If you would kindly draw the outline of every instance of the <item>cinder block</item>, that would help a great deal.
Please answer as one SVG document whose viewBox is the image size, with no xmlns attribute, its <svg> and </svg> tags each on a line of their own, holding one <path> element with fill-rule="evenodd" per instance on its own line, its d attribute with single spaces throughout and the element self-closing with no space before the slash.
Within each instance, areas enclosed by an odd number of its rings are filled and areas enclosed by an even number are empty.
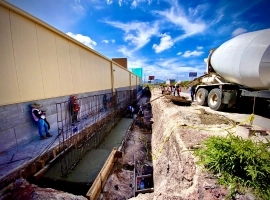
<svg viewBox="0 0 270 200">
<path fill-rule="evenodd" d="M 12 105 L 7 105 L 5 106 L 5 110 L 8 111 L 18 110 L 19 108 L 18 109 L 18 104 L 10 104 Z"/>
<path fill-rule="evenodd" d="M 1 117 L 0 120 L 0 126 L 5 123 L 7 123 L 7 121 L 5 117 Z"/>
<path fill-rule="evenodd" d="M 24 109 L 20 109 L 22 108 L 19 109 L 15 109 L 11 110 L 11 115 L 17 115 L 24 112 Z"/>
<path fill-rule="evenodd" d="M 19 113 L 18 116 L 19 119 L 25 118 L 29 118 L 29 115 L 32 119 L 32 116 L 31 112 L 21 112 L 23 113 Z"/>
<path fill-rule="evenodd" d="M 13 147 L 17 146 L 17 143 L 14 130 L 12 127 L 11 129 L 3 130 L 5 131 L 0 131 L 0 139 L 1 137 L 0 144 L 0 152 L 6 151 L 7 150 Z"/>
<path fill-rule="evenodd" d="M 0 129 L 0 131 L 2 131 L 12 128 L 14 128 L 15 123 L 13 122 L 15 121 L 10 121 L 12 122 L 6 122 L 8 123 L 1 124 Z"/>
<path fill-rule="evenodd" d="M 9 110 L 5 110 L 1 112 L 0 113 L 0 117 L 4 117 L 8 116 L 12 114 Z"/>
<path fill-rule="evenodd" d="M 48 110 L 48 114 L 51 115 L 53 115 L 57 113 L 55 104 L 54 106 L 50 106 Z"/>
<path fill-rule="evenodd" d="M 54 99 L 49 101 L 49 105 L 47 105 L 51 107 L 56 105 L 57 102 L 58 104 L 58 99 Z"/>
<path fill-rule="evenodd" d="M 14 121 L 14 125 L 15 127 L 28 122 L 30 121 L 26 118 L 20 118 L 22 119 L 18 119 Z"/>
<path fill-rule="evenodd" d="M 0 106 L 0 112 L 3 112 L 5 110 L 5 106 Z"/>
<path fill-rule="evenodd" d="M 8 122 L 17 121 L 15 120 L 19 119 L 19 114 L 14 114 L 16 115 L 11 115 L 6 117 L 6 118 Z"/>
<path fill-rule="evenodd" d="M 38 132 L 38 128 L 37 124 L 36 126 L 31 122 L 27 123 L 25 123 L 17 126 L 13 129 L 15 129 L 16 139 L 17 137 L 17 143 L 20 144 L 21 144 L 32 139 L 36 136 L 39 136 Z"/>
</svg>

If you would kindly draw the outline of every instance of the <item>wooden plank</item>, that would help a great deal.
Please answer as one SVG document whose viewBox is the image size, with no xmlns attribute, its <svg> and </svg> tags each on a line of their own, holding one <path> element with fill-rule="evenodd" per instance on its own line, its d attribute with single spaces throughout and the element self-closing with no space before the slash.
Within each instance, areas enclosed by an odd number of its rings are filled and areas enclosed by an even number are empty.
<svg viewBox="0 0 270 200">
<path fill-rule="evenodd" d="M 134 198 L 137 190 L 137 180 L 136 182 L 137 178 L 136 180 L 136 173 L 135 168 L 134 166 L 133 173 L 133 196 Z"/>
<path fill-rule="evenodd" d="M 88 191 L 86 195 L 86 197 L 90 200 L 96 200 L 101 192 L 101 191 L 104 186 L 112 168 L 114 164 L 115 159 L 116 161 L 115 155 L 117 151 L 116 148 L 114 148 L 100 171 L 99 175 L 96 178 L 91 187 Z"/>
<path fill-rule="evenodd" d="M 149 188 L 145 189 L 137 190 L 136 193 L 149 193 L 154 192 L 154 188 Z"/>
<path fill-rule="evenodd" d="M 56 155 L 56 149 L 54 149 L 53 152 L 53 156 L 55 159 Z"/>
<path fill-rule="evenodd" d="M 49 169 L 50 165 L 51 164 L 47 164 L 47 165 L 35 174 L 34 176 L 36 180 L 39 180 L 42 175 Z"/>
<path fill-rule="evenodd" d="M 34 175 L 35 179 L 38 180 L 39 180 L 39 179 L 49 168 L 51 163 L 52 163 L 56 160 L 63 154 L 68 150 L 70 149 L 68 148 L 64 151 L 63 151 L 51 160 L 49 161 L 47 165 L 42 167 L 42 169 L 35 174 Z M 41 162 L 40 160 L 39 162 Z M 43 163 L 44 165 L 44 162 Z"/>
<path fill-rule="evenodd" d="M 40 160 L 39 163 L 41 164 L 41 168 L 44 168 L 45 166 L 45 161 L 44 160 Z"/>
<path fill-rule="evenodd" d="M 148 174 L 146 175 L 138 175 L 137 178 L 145 178 L 153 176 L 151 175 L 153 174 Z"/>
</svg>

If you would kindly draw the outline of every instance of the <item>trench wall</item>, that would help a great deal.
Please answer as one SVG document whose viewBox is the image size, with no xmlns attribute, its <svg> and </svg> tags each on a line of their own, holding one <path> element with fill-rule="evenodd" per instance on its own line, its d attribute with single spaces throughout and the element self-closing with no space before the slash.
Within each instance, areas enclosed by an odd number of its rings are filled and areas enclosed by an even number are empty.
<svg viewBox="0 0 270 200">
<path fill-rule="evenodd" d="M 33 122 L 30 110 L 30 105 L 35 102 L 42 104 L 47 111 L 47 118 L 51 125 L 51 132 L 55 132 L 57 124 L 56 119 L 57 117 L 55 104 L 59 102 L 68 101 L 71 95 L 76 95 L 78 99 L 87 96 L 108 93 L 114 93 L 121 90 L 140 91 L 142 82 L 141 78 L 109 59 L 38 19 L 19 9 L 5 1 L 0 1 L 0 90 L 0 152 L 21 144 L 34 138 L 38 133 L 36 124 Z"/>
</svg>

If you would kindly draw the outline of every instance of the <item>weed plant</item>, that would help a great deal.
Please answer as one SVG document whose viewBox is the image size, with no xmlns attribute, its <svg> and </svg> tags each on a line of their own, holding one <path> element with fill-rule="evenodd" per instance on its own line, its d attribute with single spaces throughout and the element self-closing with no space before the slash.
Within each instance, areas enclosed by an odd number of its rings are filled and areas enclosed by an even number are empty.
<svg viewBox="0 0 270 200">
<path fill-rule="evenodd" d="M 194 150 L 194 154 L 199 158 L 198 164 L 203 166 L 206 170 L 219 175 L 218 181 L 220 185 L 230 186 L 230 196 L 235 196 L 235 191 L 242 193 L 250 191 L 260 199 L 270 199 L 270 154 L 269 149 L 270 143 L 254 142 L 249 139 L 245 140 L 240 137 L 230 134 L 226 137 L 212 136 L 202 142 L 202 148 Z"/>
</svg>

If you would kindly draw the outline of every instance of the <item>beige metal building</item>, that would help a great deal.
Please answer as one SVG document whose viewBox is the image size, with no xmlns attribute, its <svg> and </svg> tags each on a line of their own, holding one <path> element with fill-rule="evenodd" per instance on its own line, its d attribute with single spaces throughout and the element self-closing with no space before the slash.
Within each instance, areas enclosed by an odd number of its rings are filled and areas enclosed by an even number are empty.
<svg viewBox="0 0 270 200">
<path fill-rule="evenodd" d="M 0 7 L 0 64 L 1 73 L 0 76 L 0 93 L 1 91 L 0 105 L 4 105 L 34 100 L 87 92 L 118 88 L 119 87 L 130 87 L 138 85 L 139 79 L 133 74 L 119 65 L 93 50 L 75 40 L 45 23 L 26 13 L 11 5 L 4 1 L 0 1 Z"/>
<path fill-rule="evenodd" d="M 29 121 L 29 105 L 34 102 L 38 101 L 47 107 L 50 112 L 48 118 L 56 122 L 56 112 L 53 103 L 67 99 L 74 94 L 81 97 L 94 93 L 99 94 L 124 90 L 137 90 L 142 82 L 140 78 L 125 68 L 84 45 L 58 30 L 25 12 L 10 4 L 5 1 L 0 1 L 0 112 L 1 116 L 0 123 L 0 135 L 2 139 L 0 142 L 0 151 L 18 144 L 36 135 L 35 130 Z M 52 122 L 53 128 L 56 123 Z M 12 142 L 7 144 L 8 139 Z"/>
</svg>

